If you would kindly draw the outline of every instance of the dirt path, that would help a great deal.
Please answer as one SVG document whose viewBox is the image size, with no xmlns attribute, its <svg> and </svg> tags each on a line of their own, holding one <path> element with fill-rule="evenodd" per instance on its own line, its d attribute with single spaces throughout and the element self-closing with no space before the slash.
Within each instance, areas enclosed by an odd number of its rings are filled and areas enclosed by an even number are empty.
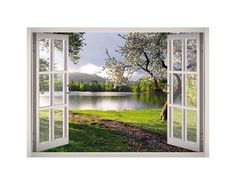
<svg viewBox="0 0 236 182">
<path fill-rule="evenodd" d="M 86 115 L 76 115 L 72 114 L 74 115 L 70 115 L 70 118 L 74 120 L 79 122 L 94 121 L 98 122 L 103 127 L 113 131 L 118 134 L 122 136 L 126 136 L 127 138 L 127 144 L 131 147 L 133 151 L 138 152 L 189 152 L 191 151 L 182 148 L 173 146 L 166 143 L 166 140 L 161 137 L 157 134 L 145 131 L 140 129 L 117 121 L 100 119 L 99 117 Z"/>
</svg>

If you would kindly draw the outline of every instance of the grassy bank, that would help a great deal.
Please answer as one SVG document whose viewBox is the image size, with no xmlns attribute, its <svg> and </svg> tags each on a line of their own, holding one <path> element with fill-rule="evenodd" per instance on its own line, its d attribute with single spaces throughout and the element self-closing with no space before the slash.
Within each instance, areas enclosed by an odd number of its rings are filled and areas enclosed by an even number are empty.
<svg viewBox="0 0 236 182">
<path fill-rule="evenodd" d="M 133 150 L 130 147 L 126 142 L 126 137 L 119 135 L 108 129 L 102 127 L 99 123 L 95 121 L 91 121 L 81 122 L 70 121 L 69 126 L 69 144 L 64 146 L 58 147 L 51 149 L 47 150 L 47 152 L 129 152 Z"/>
<path fill-rule="evenodd" d="M 133 152 L 134 150 L 128 142 L 130 138 L 126 136 L 116 132 L 111 129 L 104 127 L 102 120 L 103 121 L 113 121 L 117 122 L 122 123 L 128 126 L 133 126 L 142 130 L 158 134 L 159 137 L 165 139 L 167 134 L 167 121 L 160 121 L 160 115 L 161 109 L 146 109 L 142 110 L 113 111 L 87 110 L 70 110 L 69 136 L 69 144 L 67 145 L 48 150 L 48 152 Z M 195 140 L 195 136 L 196 132 L 194 123 L 195 113 L 188 113 L 186 115 L 190 122 L 188 124 L 188 139 Z M 174 135 L 176 137 L 180 137 L 181 133 L 181 118 L 182 116 L 179 110 L 174 110 L 175 116 L 174 126 L 175 130 Z M 139 141 L 145 151 L 153 151 L 153 149 L 149 148 L 144 145 L 142 145 L 142 141 Z M 45 114 L 40 117 L 43 119 L 47 116 Z"/>
<path fill-rule="evenodd" d="M 165 121 L 161 121 L 160 119 L 160 115 L 161 109 L 146 109 L 142 110 L 135 110 L 115 111 L 110 111 L 90 110 L 71 110 L 70 112 L 74 114 L 85 115 L 93 115 L 97 116 L 101 119 L 108 120 L 112 120 L 119 121 L 126 124 L 145 130 L 157 133 L 164 137 L 166 137 L 167 124 Z"/>
<path fill-rule="evenodd" d="M 128 139 L 127 137 L 116 133 L 113 131 L 103 127 L 100 122 L 95 120 L 91 120 L 87 117 L 89 119 L 85 119 L 84 122 L 80 122 L 70 119 L 69 128 L 69 144 L 67 145 L 48 150 L 48 152 L 131 152 L 133 151 L 129 144 L 127 143 Z M 71 110 L 69 115 L 78 115 L 86 117 L 86 116 L 95 116 L 101 120 L 112 120 L 117 121 L 145 130 L 157 133 L 166 138 L 166 122 L 160 121 L 159 116 L 161 110 L 155 109 L 147 109 L 145 110 L 140 110 L 118 111 L 109 111 L 87 110 Z"/>
</svg>

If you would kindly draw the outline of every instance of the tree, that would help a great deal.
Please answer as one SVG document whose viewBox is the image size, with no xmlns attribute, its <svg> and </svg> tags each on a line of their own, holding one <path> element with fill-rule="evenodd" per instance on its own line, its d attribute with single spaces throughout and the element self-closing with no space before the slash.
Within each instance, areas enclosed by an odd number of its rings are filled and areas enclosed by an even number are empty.
<svg viewBox="0 0 236 182">
<path fill-rule="evenodd" d="M 142 92 L 150 92 L 155 91 L 154 86 L 154 82 L 151 78 L 147 77 L 143 77 L 145 78 L 141 78 L 138 80 L 138 84 L 140 88 L 141 93 Z"/>
<path fill-rule="evenodd" d="M 124 58 L 125 60 L 119 61 L 107 54 L 108 56 L 107 62 L 105 66 L 112 79 L 109 80 L 114 83 L 118 83 L 122 81 L 123 84 L 127 82 L 128 78 L 136 71 L 141 70 L 147 73 L 152 80 L 154 84 L 154 90 L 159 93 L 166 90 L 167 70 L 166 57 L 167 59 L 167 33 L 137 33 L 130 33 L 123 35 L 119 34 L 119 36 L 125 40 L 125 44 L 117 50 Z M 187 64 L 187 69 L 191 68 L 195 69 L 196 65 L 194 61 L 195 55 L 194 42 L 190 42 L 189 47 L 190 53 L 190 62 L 188 66 Z M 181 92 L 181 79 L 178 74 L 174 74 L 176 82 L 174 90 L 174 98 L 178 98 Z M 167 120 L 167 101 L 163 107 L 163 108 L 160 116 L 162 120 Z M 176 51 L 174 54 L 174 62 L 181 60 L 180 56 L 182 55 L 182 51 Z M 174 70 L 178 70 L 182 69 L 177 65 L 179 64 L 173 65 Z M 139 88 L 134 86 L 133 90 L 137 91 L 140 90 L 140 85 Z M 178 47 L 183 44 L 178 44 L 174 46 L 179 50 Z M 141 85 L 141 90 L 145 90 L 144 89 Z M 122 77 L 125 78 L 127 79 L 122 79 Z"/>
<path fill-rule="evenodd" d="M 106 50 L 106 53 L 108 57 L 105 64 L 104 69 L 106 69 L 107 75 L 108 75 L 107 78 L 108 82 L 112 83 L 114 85 L 114 89 L 118 87 L 120 87 L 126 85 L 128 81 L 132 74 L 132 66 L 127 65 L 123 62 L 122 61 L 118 61 L 113 57 L 109 54 L 108 50 Z"/>
<path fill-rule="evenodd" d="M 107 53 L 108 57 L 106 62 L 105 67 L 109 76 L 108 78 L 111 82 L 115 84 L 115 85 L 126 84 L 128 80 L 135 71 L 141 70 L 147 73 L 154 82 L 154 90 L 157 92 L 163 92 L 163 91 L 159 84 L 160 80 L 166 80 L 167 76 L 167 67 L 166 63 L 167 51 L 167 33 L 142 33 L 136 32 L 134 33 L 130 33 L 122 35 L 120 34 L 117 35 L 125 40 L 125 44 L 117 50 L 123 56 L 124 60 L 120 61 L 116 60 L 114 57 L 110 56 L 108 52 Z M 167 118 L 167 111 L 166 107 L 167 103 L 166 103 L 162 111 L 161 119 L 166 120 Z M 132 88 L 136 91 L 141 88 Z"/>
<path fill-rule="evenodd" d="M 167 48 L 167 33 L 136 33 L 130 33 L 123 35 L 119 34 L 117 35 L 125 40 L 125 44 L 117 50 L 124 58 L 125 60 L 119 61 L 112 57 L 107 53 L 108 56 L 105 67 L 107 68 L 109 77 L 111 81 L 115 84 L 126 83 L 128 78 L 132 75 L 132 73 L 136 71 L 141 70 L 147 73 L 152 79 L 154 82 L 156 92 L 163 92 L 161 88 L 160 88 L 158 84 L 158 80 L 166 78 L 167 68 L 166 64 Z"/>
<path fill-rule="evenodd" d="M 69 54 L 73 63 L 75 64 L 79 62 L 80 57 L 79 51 L 83 49 L 81 48 L 87 44 L 84 43 L 84 39 L 83 37 L 85 33 L 84 32 L 74 33 L 64 33 L 61 32 L 53 34 L 64 34 L 69 36 Z M 48 91 L 48 82 L 49 78 L 47 75 L 43 75 L 41 76 L 40 77 L 39 83 L 40 87 L 40 91 L 43 93 L 44 91 Z M 39 60 L 39 71 L 49 71 L 49 58 L 45 57 L 41 57 Z M 39 41 L 39 48 L 44 52 L 47 54 L 49 53 L 49 41 L 46 39 Z M 54 40 L 55 45 L 57 49 L 62 50 L 63 48 L 63 44 L 61 40 Z"/>
<path fill-rule="evenodd" d="M 135 84 L 137 85 L 133 85 L 131 89 L 132 89 L 133 92 L 140 92 L 140 89 L 139 84 Z"/>
<path fill-rule="evenodd" d="M 87 88 L 85 83 L 81 83 L 79 84 L 79 88 L 81 91 L 85 91 Z"/>
<path fill-rule="evenodd" d="M 105 90 L 108 91 L 112 91 L 114 87 L 113 83 L 109 82 L 108 81 L 105 85 Z"/>
<path fill-rule="evenodd" d="M 82 32 L 76 32 L 72 33 L 64 32 L 58 32 L 53 34 L 63 34 L 68 35 L 69 39 L 69 54 L 71 59 L 74 64 L 77 64 L 79 62 L 80 56 L 80 51 L 82 50 L 83 46 L 87 45 L 84 42 L 84 34 L 86 33 Z M 59 45 L 61 44 L 57 44 L 57 48 L 63 48 L 58 46 L 61 46 Z"/>
</svg>

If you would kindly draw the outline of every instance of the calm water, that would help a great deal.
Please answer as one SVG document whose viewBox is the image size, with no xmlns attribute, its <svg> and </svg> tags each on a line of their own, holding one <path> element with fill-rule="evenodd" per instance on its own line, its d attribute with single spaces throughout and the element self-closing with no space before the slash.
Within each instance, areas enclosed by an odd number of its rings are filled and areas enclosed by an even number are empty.
<svg viewBox="0 0 236 182">
<path fill-rule="evenodd" d="M 159 95 L 141 94 L 122 92 L 74 92 L 70 94 L 69 99 L 70 100 L 69 105 L 70 109 L 91 110 L 134 110 L 138 109 L 155 108 L 162 108 L 162 107 L 165 103 L 166 99 L 166 95 Z"/>
<path fill-rule="evenodd" d="M 126 92 L 71 92 L 69 96 L 69 109 L 90 110 L 135 110 L 139 109 L 158 108 L 162 108 L 166 101 L 166 95 L 164 94 L 158 94 L 160 95 L 141 93 L 143 94 L 138 93 Z M 47 105 L 48 101 L 48 94 L 45 94 L 40 96 L 40 105 Z M 62 98 L 63 97 L 57 96 L 61 94 L 55 94 L 56 96 L 54 100 L 54 102 L 59 104 L 62 102 Z"/>
</svg>

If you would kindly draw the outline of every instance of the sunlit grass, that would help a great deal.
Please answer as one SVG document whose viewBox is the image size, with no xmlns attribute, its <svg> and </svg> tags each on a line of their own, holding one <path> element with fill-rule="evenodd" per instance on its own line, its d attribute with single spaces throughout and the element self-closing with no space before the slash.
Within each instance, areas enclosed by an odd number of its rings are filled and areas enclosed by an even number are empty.
<svg viewBox="0 0 236 182">
<path fill-rule="evenodd" d="M 89 116 L 86 121 L 80 122 L 74 120 L 70 120 L 69 127 L 69 144 L 67 145 L 47 150 L 49 152 L 128 152 L 133 150 L 130 147 L 127 142 L 128 139 L 127 136 L 123 136 L 107 128 L 104 128 L 102 124 L 98 121 L 105 120 L 109 120 L 118 121 L 125 124 L 139 128 L 146 131 L 152 132 L 157 134 L 165 139 L 167 135 L 167 121 L 160 121 L 160 115 L 161 109 L 147 109 L 143 110 L 137 110 L 115 111 L 86 110 L 71 110 L 70 114 L 82 115 L 97 116 L 97 119 L 93 120 L 89 119 Z M 196 112 L 189 112 L 187 116 L 189 120 L 188 125 L 188 141 L 196 141 L 196 133 L 194 121 L 196 117 Z M 46 120 L 47 115 L 47 111 L 41 112 L 41 118 L 44 118 Z M 177 120 L 180 120 L 181 115 L 181 111 L 177 111 Z M 56 116 L 57 119 L 62 119 L 58 116 Z M 181 127 L 181 125 L 176 125 L 176 127 Z"/>
<path fill-rule="evenodd" d="M 184 112 L 186 112 L 187 136 L 187 140 L 189 141 L 196 142 L 196 138 L 197 130 L 196 132 L 197 124 L 197 115 L 196 111 L 187 110 Z M 182 110 L 177 108 L 173 108 L 173 136 L 176 138 L 182 139 Z"/>
<path fill-rule="evenodd" d="M 39 118 L 40 122 L 39 125 L 40 131 L 39 133 L 40 137 L 40 142 L 50 141 L 49 140 L 49 117 L 50 113 L 49 110 L 43 110 L 39 112 Z M 64 137 L 63 136 L 63 110 L 61 109 L 55 109 L 54 112 L 54 137 L 55 139 Z"/>
<path fill-rule="evenodd" d="M 152 132 L 158 133 L 160 135 L 164 137 L 166 137 L 167 131 L 167 122 L 165 121 L 160 120 L 160 117 L 161 109 L 145 109 L 143 110 L 134 110 L 114 111 L 110 111 L 90 110 L 71 110 L 70 112 L 75 114 L 86 115 L 92 115 L 99 116 L 101 120 L 102 119 L 107 120 L 113 120 L 133 126 L 137 127 L 138 128 Z"/>
</svg>

